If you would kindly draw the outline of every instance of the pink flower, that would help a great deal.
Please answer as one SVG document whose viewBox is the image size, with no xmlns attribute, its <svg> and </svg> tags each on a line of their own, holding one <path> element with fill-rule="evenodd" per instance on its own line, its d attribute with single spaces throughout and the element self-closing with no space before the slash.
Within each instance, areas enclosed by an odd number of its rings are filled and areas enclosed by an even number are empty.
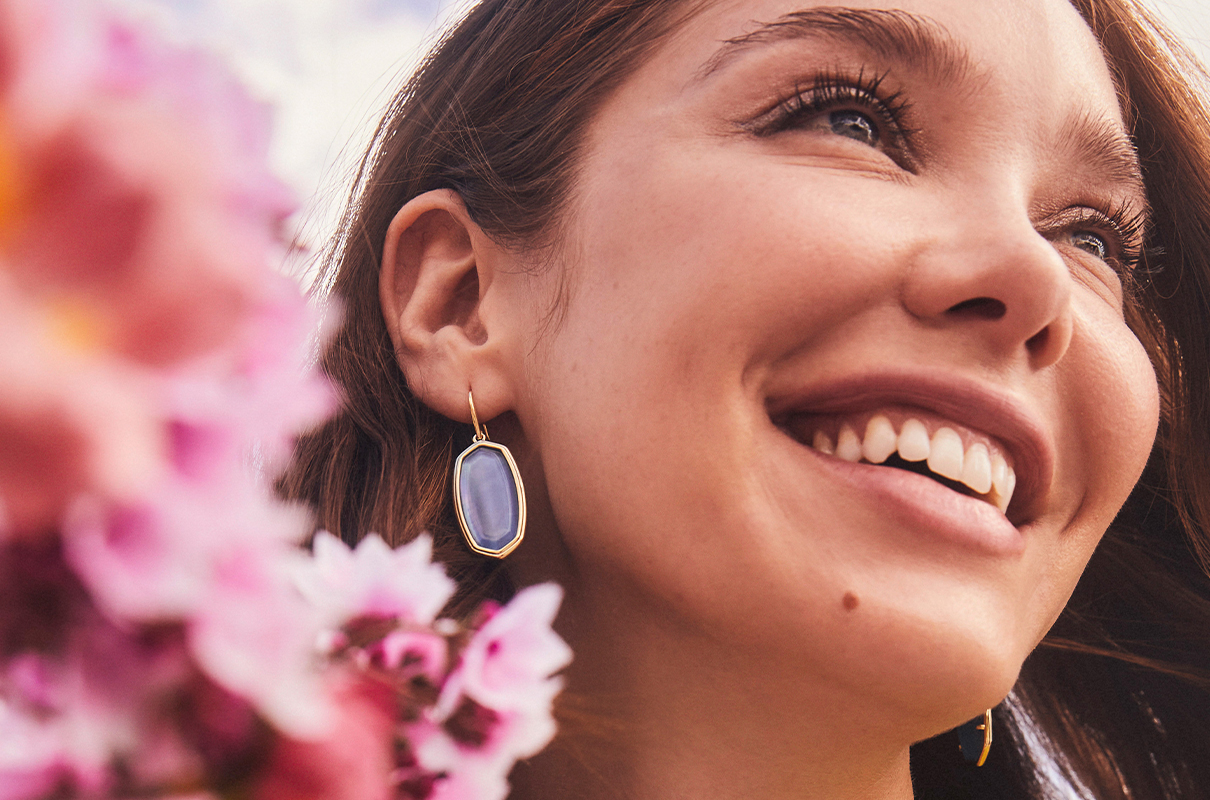
<svg viewBox="0 0 1210 800">
<path fill-rule="evenodd" d="M 509 786 L 506 775 L 509 770 L 463 770 L 453 773 L 434 782 L 432 793 L 428 800 L 503 800 L 508 796 Z"/>
<path fill-rule="evenodd" d="M 328 532 L 319 532 L 313 541 L 313 559 L 296 574 L 297 585 L 328 627 L 337 628 L 357 617 L 396 618 L 402 623 L 415 626 L 429 625 L 454 592 L 455 585 L 440 565 L 431 562 L 431 541 L 426 534 L 392 551 L 376 533 L 365 537 L 353 550 Z"/>
<path fill-rule="evenodd" d="M 391 698 L 370 684 L 346 683 L 340 690 L 337 700 L 338 712 L 334 725 L 326 736 L 315 741 L 280 740 L 270 757 L 266 773 L 253 789 L 252 800 L 386 800 L 390 795 L 391 748 L 393 723 Z"/>
<path fill-rule="evenodd" d="M 554 584 L 548 583 L 525 588 L 487 621 L 475 634 L 463 652 L 461 665 L 445 691 L 449 693 L 460 692 L 482 705 L 499 712 L 549 710 L 551 701 L 561 686 L 560 680 L 549 677 L 571 662 L 571 650 L 551 628 L 562 598 L 562 589 Z"/>
<path fill-rule="evenodd" d="M 199 773 L 199 759 L 165 717 L 163 705 L 196 675 L 179 631 L 165 629 L 154 635 L 139 635 L 95 619 L 73 631 L 65 652 L 54 662 L 56 702 L 53 716 L 65 749 L 65 761 L 72 783 L 84 794 L 98 791 L 114 781 L 110 769 L 115 756 L 125 759 L 132 780 L 154 782 Z"/>
<path fill-rule="evenodd" d="M 191 520 L 193 532 L 203 533 L 206 527 L 198 523 L 204 510 L 189 508 L 185 503 L 109 505 L 87 497 L 76 504 L 65 524 L 65 544 L 68 560 L 87 585 L 99 607 L 116 620 L 156 621 L 174 620 L 191 613 L 199 606 L 206 594 L 209 539 L 203 535 L 189 536 Z"/>
<path fill-rule="evenodd" d="M 502 800 L 507 794 L 507 776 L 517 760 L 533 756 L 549 743 L 558 730 L 549 709 L 498 713 L 483 707 L 464 697 L 462 703 L 445 718 L 431 716 L 405 728 L 419 766 L 429 773 L 444 774 L 434 785 L 443 790 L 434 796 L 446 800 Z M 552 693 L 546 696 L 548 704 L 554 698 Z"/>
<path fill-rule="evenodd" d="M 18 783 L 26 784 L 33 772 L 86 796 L 110 790 L 119 783 L 109 769 L 117 758 L 125 765 L 126 782 L 147 785 L 180 780 L 200 773 L 199 759 L 165 714 L 166 703 L 179 701 L 179 690 L 196 674 L 185 654 L 181 637 L 166 630 L 154 636 L 132 636 L 84 613 L 81 622 L 53 656 L 26 653 L 13 660 L 0 680 L 0 695 L 5 698 L 9 721 L 24 716 L 27 724 L 13 735 L 26 742 L 26 748 L 8 748 L 8 761 L 0 769 L 0 797 L 6 776 L 24 775 Z M 8 732 L 0 730 L 0 750 Z"/>
<path fill-rule="evenodd" d="M 119 797 L 178 792 L 180 800 L 206 800 L 231 786 L 261 800 L 373 800 L 390 796 L 477 800 L 504 798 L 513 761 L 538 751 L 555 732 L 550 706 L 571 653 L 550 628 L 562 595 L 553 585 L 528 589 L 490 617 L 466 644 L 455 622 L 435 619 L 456 591 L 424 537 L 393 550 L 374 534 L 352 549 L 327 533 L 318 534 L 310 555 L 298 548 L 309 521 L 302 510 L 277 503 L 270 487 L 299 430 L 321 422 L 337 399 L 316 365 L 325 312 L 308 306 L 292 283 L 271 270 L 291 198 L 266 170 L 267 115 L 204 56 L 165 49 L 86 4 L 64 0 L 3 0 L 0 7 L 0 567 L 0 635 L 13 646 L 0 657 L 0 800 L 60 794 Z"/>
<path fill-rule="evenodd" d="M 0 45 L 11 56 L 0 99 L 5 101 L 13 154 L 22 168 L 15 173 L 16 222 L 6 244 L 8 270 L 26 290 L 41 300 L 85 310 L 93 346 L 155 365 L 177 362 L 230 342 L 250 309 L 264 298 L 269 263 L 280 253 L 280 223 L 293 208 L 288 192 L 268 172 L 264 163 L 268 132 L 266 110 L 252 103 L 216 64 L 197 54 L 158 48 L 133 29 L 101 17 L 93 6 L 44 0 L 41 10 L 32 2 L 11 2 L 5 9 L 12 23 Z"/>
<path fill-rule="evenodd" d="M 95 16 L 81 13 L 65 0 L 11 0 L 0 6 L 0 50 L 4 57 L 4 68 L 0 73 L 0 93 L 19 126 L 34 136 L 41 136 L 58 127 L 66 115 L 80 103 L 91 87 L 91 77 L 97 74 L 101 51 L 98 20 Z"/>
<path fill-rule="evenodd" d="M 180 622 L 187 627 L 189 649 L 203 670 L 219 684 L 250 702 L 280 729 L 300 738 L 319 734 L 327 723 L 330 707 L 319 669 L 316 641 L 321 628 L 315 611 L 304 602 L 289 576 L 305 558 L 295 545 L 308 519 L 301 509 L 280 505 L 263 495 L 255 485 L 231 486 L 230 493 L 213 497 L 180 483 L 166 482 L 154 502 L 132 505 L 105 504 L 89 498 L 78 503 L 63 529 L 68 560 L 104 612 L 117 622 Z"/>
<path fill-rule="evenodd" d="M 57 732 L 47 723 L 21 711 L 0 696 L 0 800 L 31 800 L 49 795 L 64 776 L 64 756 Z"/>
<path fill-rule="evenodd" d="M 509 793 L 507 777 L 517 760 L 535 754 L 552 739 L 557 729 L 548 709 L 544 714 L 515 712 L 498 714 L 463 697 L 463 703 L 446 718 L 438 720 L 432 715 L 405 727 L 407 737 L 414 750 L 418 774 L 434 776 L 432 794 L 427 800 L 503 800 Z"/>
<path fill-rule="evenodd" d="M 238 405 L 243 417 L 245 430 L 252 434 L 266 462 L 263 467 L 275 475 L 287 465 L 297 434 L 320 423 L 337 409 L 339 399 L 332 384 L 318 369 L 319 355 L 328 338 L 334 333 L 340 316 L 334 303 L 318 309 L 304 300 L 293 280 L 278 276 L 274 285 L 267 288 L 265 301 L 258 306 L 251 318 L 246 338 L 239 350 L 240 358 L 235 374 L 245 383 L 248 400 Z"/>
<path fill-rule="evenodd" d="M 224 585 L 219 576 L 234 557 L 259 552 L 257 562 L 289 553 L 305 529 L 308 516 L 301 509 L 279 505 L 250 486 L 229 485 L 230 492 L 212 497 L 178 481 L 167 480 L 158 485 L 154 496 L 138 503 L 106 503 L 97 498 L 80 499 L 65 522 L 63 534 L 68 561 L 85 582 L 101 608 L 118 619 L 154 621 L 187 618 L 211 604 L 214 587 Z"/>
<path fill-rule="evenodd" d="M 561 679 L 551 676 L 570 662 L 571 650 L 550 628 L 561 602 L 562 590 L 552 583 L 526 588 L 496 613 L 477 631 L 463 652 L 461 662 L 447 680 L 437 704 L 425 718 L 407 728 L 420 766 L 433 773 L 447 773 L 449 777 L 437 782 L 435 798 L 454 800 L 472 797 L 493 800 L 507 796 L 506 777 L 516 760 L 537 754 L 557 732 L 551 713 L 552 701 L 562 687 Z"/>
<path fill-rule="evenodd" d="M 240 241 L 243 225 L 225 217 L 220 198 L 222 190 L 186 132 L 171 121 L 141 109 L 97 109 L 30 153 L 24 216 L 10 246 L 10 270 L 27 289 L 41 297 L 89 310 L 96 346 L 158 365 L 187 357 L 226 343 L 256 297 L 258 271 L 248 268 L 268 255 Z"/>
<path fill-rule="evenodd" d="M 320 421 L 334 407 L 334 393 L 315 365 L 321 317 L 273 267 L 283 249 L 281 223 L 294 206 L 288 192 L 267 170 L 268 114 L 207 57 L 161 46 L 89 4 L 66 0 L 4 0 L 0 5 L 0 548 L 0 630 L 10 649 L 0 656 L 0 800 L 59 792 L 89 796 L 139 795 L 197 786 L 197 797 L 247 778 L 249 754 L 273 750 L 277 780 L 261 783 L 261 796 L 372 797 L 386 793 L 394 706 L 366 702 L 325 664 L 315 644 L 333 609 L 309 606 L 292 579 L 315 562 L 297 548 L 308 523 L 305 512 L 277 503 L 268 487 L 299 430 Z M 447 668 L 444 637 L 424 629 L 454 589 L 439 568 L 428 563 L 428 542 L 394 554 L 380 542 L 347 556 L 350 600 L 335 601 L 351 613 L 403 615 L 417 624 L 377 642 L 372 657 L 402 675 L 426 674 L 437 684 Z M 303 740 L 333 736 L 318 750 Z"/>
<path fill-rule="evenodd" d="M 448 645 L 444 636 L 422 630 L 395 630 L 388 634 L 379 642 L 368 648 L 368 655 L 371 661 L 389 669 L 397 671 L 400 679 L 406 680 L 414 676 L 424 676 L 435 686 L 440 685 L 445 674 L 448 658 Z"/>
<path fill-rule="evenodd" d="M 150 413 L 152 397 L 146 380 L 115 362 L 84 357 L 71 349 L 71 321 L 65 309 L 45 309 L 30 302 L 0 271 L 0 505 L 4 506 L 7 526 L 14 533 L 42 530 L 57 522 L 74 493 L 94 488 L 114 496 L 131 496 L 144 488 L 157 472 L 162 450 L 158 427 Z"/>
<path fill-rule="evenodd" d="M 246 483 L 248 472 L 232 473 L 232 466 L 241 466 L 254 451 L 262 474 L 271 480 L 286 464 L 297 434 L 317 424 L 335 409 L 337 397 L 329 381 L 317 370 L 317 354 L 324 335 L 318 310 L 311 308 L 292 281 L 280 276 L 266 282 L 266 292 L 275 295 L 252 309 L 234 348 L 171 374 L 164 385 L 164 405 L 171 436 L 173 464 L 182 477 L 200 486 L 210 485 L 221 494 L 230 479 Z"/>
<path fill-rule="evenodd" d="M 334 709 L 328 684 L 321 674 L 316 642 L 321 629 L 313 611 L 296 592 L 288 576 L 292 560 L 288 552 L 259 549 L 250 545 L 245 550 L 231 549 L 216 563 L 205 601 L 189 621 L 189 647 L 205 672 L 221 685 L 253 703 L 267 719 L 287 735 L 305 739 L 323 735 L 331 723 Z"/>
<path fill-rule="evenodd" d="M 281 252 L 280 223 L 293 207 L 288 193 L 265 168 L 269 118 L 218 65 L 197 53 L 162 48 L 133 28 L 106 18 L 94 6 L 57 0 L 12 0 L 0 7 L 0 107 L 0 265 L 0 535 L 50 529 L 75 495 L 86 492 L 129 504 L 167 465 L 221 493 L 255 443 L 265 468 L 280 468 L 295 432 L 320 420 L 334 406 L 332 391 L 309 361 L 318 320 L 289 281 L 270 268 Z M 189 377 L 152 375 L 145 368 L 182 364 L 188 359 Z M 165 397 L 155 395 L 166 376 Z"/>
</svg>

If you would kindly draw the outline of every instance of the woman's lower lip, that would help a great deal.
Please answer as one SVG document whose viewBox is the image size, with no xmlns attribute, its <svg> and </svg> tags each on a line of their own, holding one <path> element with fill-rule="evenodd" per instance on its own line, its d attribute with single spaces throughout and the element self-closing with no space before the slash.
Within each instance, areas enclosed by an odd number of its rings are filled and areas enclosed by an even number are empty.
<svg viewBox="0 0 1210 800">
<path fill-rule="evenodd" d="M 849 462 L 802 445 L 805 453 L 868 501 L 870 507 L 880 509 L 897 523 L 927 535 L 994 556 L 1008 557 L 1019 555 L 1024 551 L 1025 542 L 1023 534 L 996 508 L 986 502 L 957 492 L 927 477 L 896 468 Z"/>
</svg>

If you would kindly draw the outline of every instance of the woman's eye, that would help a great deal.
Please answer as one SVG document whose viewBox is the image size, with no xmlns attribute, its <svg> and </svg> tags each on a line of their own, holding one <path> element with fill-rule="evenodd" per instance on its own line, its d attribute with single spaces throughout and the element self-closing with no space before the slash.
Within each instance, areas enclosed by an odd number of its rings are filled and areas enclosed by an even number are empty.
<svg viewBox="0 0 1210 800">
<path fill-rule="evenodd" d="M 1038 231 L 1056 243 L 1083 251 L 1120 273 L 1126 273 L 1136 268 L 1141 261 L 1147 223 L 1146 210 L 1110 205 L 1106 207 L 1073 206 L 1055 214 L 1041 223 Z"/>
<path fill-rule="evenodd" d="M 831 131 L 838 135 L 853 139 L 870 146 L 876 146 L 880 139 L 879 128 L 873 119 L 868 115 L 858 111 L 850 110 L 838 110 L 828 113 L 828 120 Z"/>
<path fill-rule="evenodd" d="M 1076 247 L 1089 253 L 1103 261 L 1109 260 L 1109 246 L 1105 238 L 1095 233 L 1088 231 L 1076 231 L 1071 236 L 1072 242 Z"/>
<path fill-rule="evenodd" d="M 864 71 L 852 76 L 827 73 L 816 77 L 809 87 L 796 87 L 795 93 L 745 125 L 760 137 L 769 137 L 784 133 L 802 132 L 843 137 L 883 152 L 911 172 L 912 160 L 907 145 L 911 132 L 902 124 L 909 105 L 900 93 L 886 93 L 882 86 L 885 76 L 870 77 Z"/>
</svg>

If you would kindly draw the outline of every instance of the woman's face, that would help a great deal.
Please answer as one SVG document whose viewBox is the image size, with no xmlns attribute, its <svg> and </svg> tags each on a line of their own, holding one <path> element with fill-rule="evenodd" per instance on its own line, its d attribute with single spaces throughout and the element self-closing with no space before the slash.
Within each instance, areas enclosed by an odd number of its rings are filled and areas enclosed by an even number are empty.
<svg viewBox="0 0 1210 800">
<path fill-rule="evenodd" d="M 803 679 L 914 708 L 952 705 L 953 719 L 1000 700 L 1070 594 L 1087 560 L 1144 467 L 1158 422 L 1157 387 L 1149 360 L 1123 318 L 1122 274 L 1129 270 L 1145 200 L 1109 73 L 1092 34 L 1065 0 L 897 0 L 841 10 L 798 0 L 726 0 L 709 5 L 673 34 L 604 104 L 590 126 L 557 269 L 517 278 L 515 305 L 537 318 L 562 278 L 568 289 L 556 324 L 535 325 L 517 342 L 519 417 L 578 584 L 569 601 L 592 619 L 592 633 L 639 649 L 643 617 L 660 618 L 661 636 L 708 640 L 795 671 Z"/>
</svg>

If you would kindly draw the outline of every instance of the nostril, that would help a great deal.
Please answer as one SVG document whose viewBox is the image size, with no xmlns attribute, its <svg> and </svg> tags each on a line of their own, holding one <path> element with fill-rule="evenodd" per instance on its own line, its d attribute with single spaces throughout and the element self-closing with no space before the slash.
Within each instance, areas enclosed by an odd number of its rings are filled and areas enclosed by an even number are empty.
<svg viewBox="0 0 1210 800">
<path fill-rule="evenodd" d="M 1032 354 L 1036 354 L 1045 349 L 1050 337 L 1050 326 L 1047 326 L 1026 341 L 1026 348 Z"/>
<path fill-rule="evenodd" d="M 948 309 L 947 314 L 962 317 L 972 317 L 981 319 L 996 320 L 1002 319 L 1008 311 L 1003 302 L 994 298 L 986 297 L 978 297 L 963 301 Z"/>
</svg>

